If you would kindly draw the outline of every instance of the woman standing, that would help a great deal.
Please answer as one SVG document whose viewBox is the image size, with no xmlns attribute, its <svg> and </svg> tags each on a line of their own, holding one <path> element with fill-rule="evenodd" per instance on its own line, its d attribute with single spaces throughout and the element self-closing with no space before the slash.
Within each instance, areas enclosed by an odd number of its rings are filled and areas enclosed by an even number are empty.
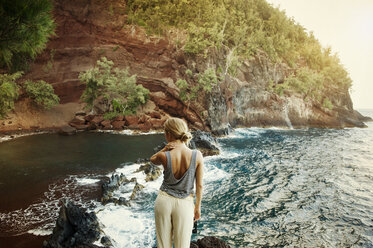
<svg viewBox="0 0 373 248">
<path fill-rule="evenodd" d="M 158 165 L 162 164 L 164 168 L 164 179 L 155 202 L 155 216 L 157 243 L 158 248 L 172 248 L 174 242 L 175 248 L 189 248 L 193 225 L 193 217 L 196 222 L 200 217 L 200 211 L 202 195 L 203 163 L 203 157 L 201 152 L 197 150 L 190 150 L 187 146 L 192 137 L 191 133 L 188 130 L 187 124 L 182 119 L 176 118 L 169 118 L 164 124 L 165 137 L 168 143 L 162 150 L 153 155 L 150 159 L 152 163 Z M 193 195 L 194 181 L 196 185 L 196 202 L 194 206 Z"/>
</svg>

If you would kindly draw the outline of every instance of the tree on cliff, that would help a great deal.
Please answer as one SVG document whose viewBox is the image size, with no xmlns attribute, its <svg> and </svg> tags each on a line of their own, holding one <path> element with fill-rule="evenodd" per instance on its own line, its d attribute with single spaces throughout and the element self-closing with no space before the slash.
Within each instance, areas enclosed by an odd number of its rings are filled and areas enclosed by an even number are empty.
<svg viewBox="0 0 373 248">
<path fill-rule="evenodd" d="M 17 70 L 24 70 L 24 64 L 27 58 L 33 58 L 45 48 L 46 43 L 51 35 L 54 35 L 55 24 L 51 14 L 52 4 L 50 0 L 0 0 L 0 14 L 1 18 L 0 27 L 0 66 L 2 67 L 6 66 L 14 71 Z"/>
</svg>

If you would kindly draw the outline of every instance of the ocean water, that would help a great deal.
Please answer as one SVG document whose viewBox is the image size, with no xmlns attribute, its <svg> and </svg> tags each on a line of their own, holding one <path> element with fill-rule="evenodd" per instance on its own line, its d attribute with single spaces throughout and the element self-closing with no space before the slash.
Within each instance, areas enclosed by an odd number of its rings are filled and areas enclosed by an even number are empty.
<svg viewBox="0 0 373 248">
<path fill-rule="evenodd" d="M 231 135 L 217 139 L 221 151 L 220 155 L 205 158 L 204 194 L 202 204 L 202 218 L 198 224 L 198 233 L 192 236 L 193 240 L 209 235 L 217 236 L 225 240 L 233 247 L 373 247 L 373 122 L 367 123 L 369 128 L 328 129 L 298 129 L 294 130 L 250 128 L 235 129 Z M 153 207 L 157 192 L 162 182 L 162 177 L 152 182 L 145 182 L 145 175 L 141 172 L 135 172 L 140 165 L 125 159 L 121 160 L 117 150 L 110 150 L 111 138 L 116 140 L 116 147 L 121 145 L 118 135 L 110 134 L 101 135 L 93 134 L 86 146 L 107 139 L 107 151 L 114 152 L 105 158 L 106 169 L 98 170 L 97 163 L 94 167 L 84 166 L 74 173 L 61 172 L 60 179 L 49 184 L 42 197 L 34 199 L 31 204 L 19 209 L 0 210 L 0 221 L 4 224 L 1 231 L 13 234 L 25 232 L 37 235 L 46 235 L 51 232 L 58 210 L 58 199 L 69 198 L 96 212 L 104 232 L 112 241 L 115 247 L 152 247 L 156 245 Z M 139 183 L 146 186 L 129 207 L 110 204 L 104 206 L 98 201 L 100 184 L 100 179 L 107 177 L 114 173 L 122 173 L 129 178 L 136 177 Z M 115 196 L 129 198 L 135 184 L 127 184 L 115 192 Z M 149 135 L 141 137 L 136 141 L 146 143 L 150 140 L 155 144 L 163 141 L 163 136 Z M 91 154 L 87 151 L 76 157 L 72 167 L 80 161 L 86 161 Z M 10 224 L 15 219 L 23 223 L 23 228 L 17 229 Z M 147 155 L 153 153 L 149 146 L 141 151 Z M 366 115 L 373 117 L 373 111 L 360 111 Z M 7 166 L 3 164 L 0 168 L 2 173 Z M 0 182 L 0 186 L 6 188 L 6 183 Z"/>
</svg>

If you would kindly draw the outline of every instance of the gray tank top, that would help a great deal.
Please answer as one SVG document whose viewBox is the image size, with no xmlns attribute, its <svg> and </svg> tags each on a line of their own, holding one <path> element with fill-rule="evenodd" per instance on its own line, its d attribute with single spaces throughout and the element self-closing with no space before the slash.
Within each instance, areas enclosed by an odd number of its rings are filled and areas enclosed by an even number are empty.
<svg viewBox="0 0 373 248">
<path fill-rule="evenodd" d="M 176 179 L 173 173 L 170 152 L 166 151 L 167 162 L 167 166 L 164 171 L 164 180 L 160 188 L 160 190 L 164 191 L 173 196 L 179 198 L 185 198 L 190 195 L 193 191 L 194 187 L 194 183 L 196 167 L 196 158 L 197 150 L 192 150 L 192 157 L 190 165 L 188 169 L 180 179 Z"/>
</svg>

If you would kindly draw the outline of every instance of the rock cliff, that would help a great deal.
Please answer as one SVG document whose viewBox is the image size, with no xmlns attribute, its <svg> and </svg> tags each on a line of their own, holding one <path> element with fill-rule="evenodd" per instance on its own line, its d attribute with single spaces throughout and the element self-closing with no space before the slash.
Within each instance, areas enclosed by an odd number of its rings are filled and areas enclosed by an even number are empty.
<svg viewBox="0 0 373 248">
<path fill-rule="evenodd" d="M 281 82 L 290 71 L 284 64 L 272 64 L 265 54 L 260 54 L 245 62 L 239 67 L 234 77 L 226 73 L 219 81 L 219 85 L 213 88 L 212 92 L 208 94 L 200 92 L 197 100 L 188 105 L 179 98 L 180 89 L 174 84 L 178 79 L 186 77 L 185 73 L 186 69 L 192 69 L 193 73 L 203 72 L 207 67 L 219 67 L 228 54 L 222 51 L 206 58 L 192 57 L 185 54 L 172 42 L 172 32 L 163 37 L 148 36 L 141 27 L 128 25 L 126 21 L 125 3 L 116 1 L 84 0 L 79 1 L 65 0 L 55 0 L 53 13 L 57 24 L 56 36 L 49 41 L 45 50 L 30 66 L 30 70 L 23 78 L 37 80 L 41 79 L 51 83 L 61 100 L 60 105 L 49 111 L 42 111 L 31 108 L 26 98 L 21 98 L 16 104 L 14 112 L 9 115 L 8 119 L 0 121 L 0 131 L 6 131 L 57 128 L 67 124 L 75 118 L 75 113 L 81 111 L 84 105 L 79 99 L 86 86 L 78 78 L 79 73 L 93 67 L 100 57 L 105 56 L 114 62 L 116 66 L 123 68 L 128 67 L 131 74 L 137 74 L 137 82 L 150 90 L 150 99 L 146 105 L 137 109 L 137 121 L 131 122 L 122 117 L 115 123 L 97 124 L 94 128 L 118 129 L 127 127 L 145 130 L 161 128 L 164 120 L 169 116 L 177 116 L 185 119 L 192 129 L 198 129 L 220 133 L 230 127 L 270 126 L 295 127 L 313 126 L 318 127 L 347 127 L 356 126 L 363 127 L 366 119 L 354 110 L 348 91 L 338 92 L 331 92 L 332 96 L 333 110 L 329 110 L 306 101 L 301 96 L 291 95 L 280 97 L 268 91 L 269 82 Z M 91 116 L 84 120 L 80 125 L 85 125 L 95 117 Z"/>
</svg>

